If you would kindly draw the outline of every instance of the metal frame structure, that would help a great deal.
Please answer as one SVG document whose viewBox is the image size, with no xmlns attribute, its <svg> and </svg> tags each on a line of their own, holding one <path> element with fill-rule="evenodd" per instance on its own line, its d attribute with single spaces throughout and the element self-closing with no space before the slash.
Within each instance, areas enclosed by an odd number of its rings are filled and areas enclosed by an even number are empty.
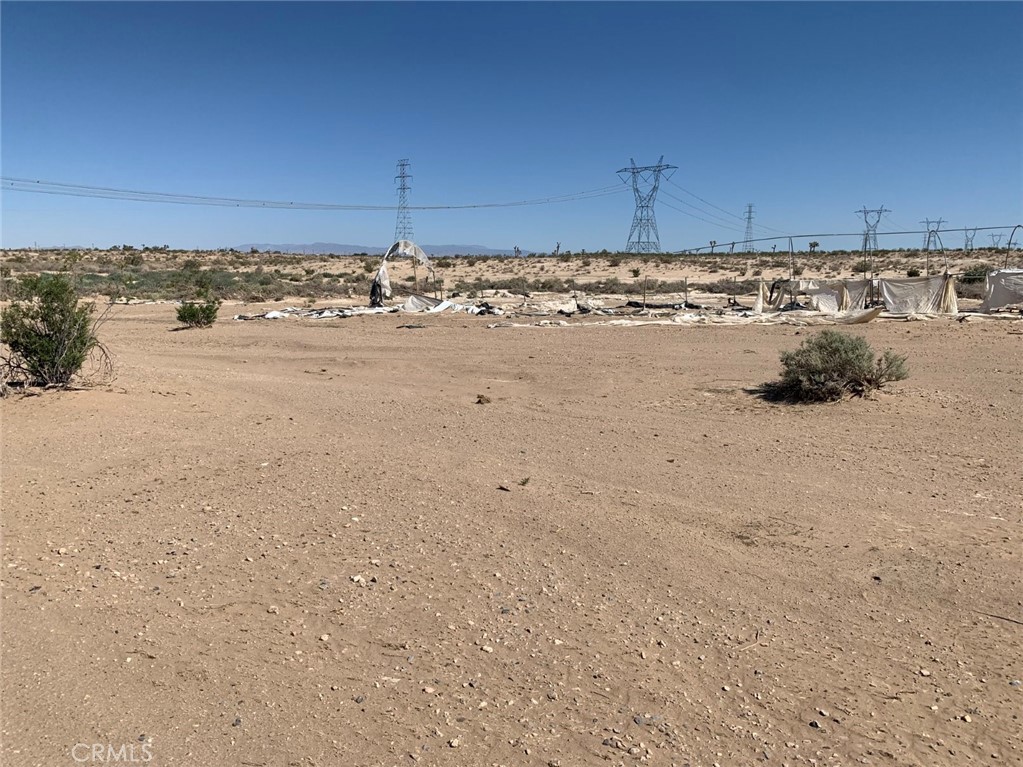
<svg viewBox="0 0 1023 767">
<path fill-rule="evenodd" d="M 631 183 L 636 203 L 636 208 L 626 248 L 626 253 L 660 253 L 661 249 L 654 211 L 654 204 L 662 176 L 669 179 L 677 167 L 663 162 L 663 154 L 656 165 L 637 167 L 634 160 L 630 158 L 631 165 L 616 172 L 624 183 Z"/>
</svg>

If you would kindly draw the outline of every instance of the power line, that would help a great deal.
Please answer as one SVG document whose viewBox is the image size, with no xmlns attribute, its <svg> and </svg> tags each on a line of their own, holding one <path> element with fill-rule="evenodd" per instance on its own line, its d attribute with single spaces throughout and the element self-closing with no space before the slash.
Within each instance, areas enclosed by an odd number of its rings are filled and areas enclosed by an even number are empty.
<svg viewBox="0 0 1023 767">
<path fill-rule="evenodd" d="M 754 207 L 754 203 L 747 203 L 745 218 L 746 223 L 743 246 L 743 252 L 748 253 L 752 252 L 753 227 Z"/>
<path fill-rule="evenodd" d="M 697 216 L 692 216 L 708 223 L 714 223 L 714 221 L 719 221 L 721 226 L 732 227 L 733 223 L 725 220 L 721 217 L 706 211 L 701 208 L 678 197 L 672 194 L 667 189 L 662 189 L 661 193 L 685 206 L 689 207 L 714 220 L 713 222 Z M 679 211 L 684 213 L 686 211 Z"/>
<path fill-rule="evenodd" d="M 976 232 L 976 229 L 968 229 L 964 229 L 964 251 L 969 252 L 973 251 L 974 247 L 973 243 Z"/>
<path fill-rule="evenodd" d="M 867 209 L 865 207 L 856 213 L 861 213 L 864 219 L 865 229 L 862 235 L 862 251 L 865 255 L 869 255 L 878 250 L 876 234 L 878 225 L 882 216 L 889 211 L 882 206 L 878 209 Z"/>
<path fill-rule="evenodd" d="M 635 196 L 636 208 L 625 252 L 650 253 L 660 253 L 660 245 L 654 211 L 654 203 L 662 176 L 668 179 L 677 166 L 663 163 L 663 154 L 656 165 L 637 167 L 634 161 L 630 159 L 631 166 L 621 169 L 617 173 L 624 183 L 630 183 Z"/>
<path fill-rule="evenodd" d="M 701 217 L 663 201 L 661 200 L 659 204 L 703 222 L 719 228 L 728 229 L 732 231 L 738 232 L 743 231 L 733 226 L 718 223 Z"/>
<path fill-rule="evenodd" d="M 918 222 L 926 225 L 927 234 L 925 235 L 923 249 L 925 251 L 930 251 L 932 243 L 936 245 L 938 244 L 937 232 L 942 224 L 946 222 L 940 218 L 935 221 L 928 219 Z"/>
<path fill-rule="evenodd" d="M 892 225 L 895 229 L 899 229 L 904 230 L 910 228 L 895 221 L 887 213 L 883 213 L 883 218 Z"/>
<path fill-rule="evenodd" d="M 789 233 L 764 225 L 758 223 L 754 223 L 754 227 L 765 230 L 770 231 L 789 236 Z"/>
<path fill-rule="evenodd" d="M 717 210 L 724 213 L 740 222 L 745 222 L 745 217 L 731 212 L 712 203 L 684 188 L 670 179 L 668 180 L 671 184 L 692 197 Z M 776 232 L 780 234 L 787 234 L 789 233 L 758 223 L 754 223 L 755 228 Z M 717 218 L 714 214 L 702 210 L 696 206 L 691 206 L 707 215 Z M 689 203 L 679 200 L 685 204 L 689 205 Z M 664 194 L 669 194 L 666 190 Z"/>
<path fill-rule="evenodd" d="M 682 187 L 669 178 L 668 181 L 682 191 L 709 206 L 717 210 L 742 221 L 742 217 L 737 214 L 733 213 L 710 202 Z"/>
<path fill-rule="evenodd" d="M 297 202 L 217 197 L 210 196 L 153 192 L 9 177 L 0 177 L 4 190 L 65 196 L 157 203 L 210 206 L 303 210 L 393 211 L 400 206 Z M 408 206 L 407 210 L 450 210 L 528 206 L 568 202 L 618 194 L 624 191 L 619 185 L 614 185 L 570 194 L 509 202 L 450 205 L 432 205 Z"/>
<path fill-rule="evenodd" d="M 410 163 L 408 159 L 403 159 L 398 162 L 395 180 L 399 182 L 398 190 L 399 200 L 394 241 L 406 240 L 411 241 L 413 237 L 413 230 L 411 216 L 408 203 L 411 186 L 410 182 L 412 177 L 409 173 Z"/>
</svg>

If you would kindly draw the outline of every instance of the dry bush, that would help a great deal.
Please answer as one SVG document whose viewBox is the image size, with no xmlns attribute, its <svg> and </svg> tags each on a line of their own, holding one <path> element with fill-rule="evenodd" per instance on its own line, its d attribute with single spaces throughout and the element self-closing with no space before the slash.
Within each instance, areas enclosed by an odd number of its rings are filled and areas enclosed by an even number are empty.
<svg viewBox="0 0 1023 767">
<path fill-rule="evenodd" d="M 91 359 L 99 377 L 109 378 L 112 372 L 109 354 L 96 335 L 104 317 L 94 318 L 94 305 L 90 303 L 79 304 L 77 291 L 71 278 L 63 274 L 45 274 L 23 277 L 15 284 L 12 303 L 0 313 L 0 341 L 4 345 L 0 352 L 0 392 L 6 393 L 9 386 L 67 388 Z"/>
<path fill-rule="evenodd" d="M 847 396 L 862 396 L 891 382 L 906 379 L 909 375 L 905 357 L 886 349 L 878 358 L 866 339 L 827 329 L 806 340 L 796 350 L 781 352 L 782 373 L 780 380 L 763 384 L 759 392 L 766 398 L 775 401 L 798 402 L 817 402 L 838 401 Z"/>
</svg>

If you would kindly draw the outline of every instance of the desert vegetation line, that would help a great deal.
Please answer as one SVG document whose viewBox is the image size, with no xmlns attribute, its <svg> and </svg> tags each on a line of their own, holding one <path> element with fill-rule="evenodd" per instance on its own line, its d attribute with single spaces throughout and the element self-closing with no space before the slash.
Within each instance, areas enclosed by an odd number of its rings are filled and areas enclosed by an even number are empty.
<svg viewBox="0 0 1023 767">
<path fill-rule="evenodd" d="M 789 241 L 797 239 L 841 237 L 863 237 L 863 231 L 858 232 L 820 233 L 808 233 L 780 236 L 756 238 L 748 240 L 738 240 L 725 242 L 717 241 L 672 252 L 676 254 L 697 253 L 705 250 L 710 251 L 714 249 L 743 244 L 747 242 L 751 243 L 785 241 Z M 940 233 L 999 230 L 1015 230 L 1023 225 L 1002 225 L 1000 226 L 986 226 L 942 229 Z M 928 234 L 935 230 L 908 230 L 904 231 L 878 232 L 877 236 L 892 236 Z"/>
</svg>

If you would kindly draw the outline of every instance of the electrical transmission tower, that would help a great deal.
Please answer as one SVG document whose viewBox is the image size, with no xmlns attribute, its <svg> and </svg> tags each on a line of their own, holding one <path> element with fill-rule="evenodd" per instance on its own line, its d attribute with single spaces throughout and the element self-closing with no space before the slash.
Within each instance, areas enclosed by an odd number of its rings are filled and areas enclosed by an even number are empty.
<svg viewBox="0 0 1023 767">
<path fill-rule="evenodd" d="M 991 240 L 995 249 L 999 249 L 1004 234 L 1000 233 L 995 234 L 988 234 Z"/>
<path fill-rule="evenodd" d="M 397 174 L 394 179 L 398 182 L 398 192 L 399 200 L 394 240 L 413 240 L 413 228 L 410 212 L 408 208 L 412 177 L 409 173 L 410 163 L 408 159 L 401 159 L 397 165 Z"/>
<path fill-rule="evenodd" d="M 617 173 L 624 183 L 631 183 L 636 202 L 636 209 L 625 252 L 648 253 L 657 253 L 661 250 L 654 212 L 654 203 L 662 175 L 668 179 L 677 166 L 664 164 L 662 155 L 657 165 L 637 167 L 634 161 L 630 159 L 631 167 L 621 169 Z"/>
<path fill-rule="evenodd" d="M 964 252 L 972 252 L 974 248 L 974 239 L 977 229 L 964 229 Z"/>
<path fill-rule="evenodd" d="M 865 229 L 863 235 L 862 252 L 866 255 L 875 253 L 878 249 L 876 233 L 877 227 L 882 216 L 886 213 L 890 213 L 890 210 L 884 209 L 883 206 L 878 209 L 868 209 L 864 208 L 856 212 L 862 215 L 864 219 Z"/>
<path fill-rule="evenodd" d="M 923 251 L 930 251 L 932 244 L 936 244 L 936 233 L 942 224 L 947 222 L 940 218 L 934 221 L 928 219 L 918 222 L 926 226 L 926 233 L 924 239 Z"/>
<path fill-rule="evenodd" d="M 748 203 L 746 207 L 746 211 L 745 215 L 746 225 L 743 246 L 743 252 L 748 253 L 752 252 L 753 227 L 754 207 L 753 203 Z"/>
</svg>

